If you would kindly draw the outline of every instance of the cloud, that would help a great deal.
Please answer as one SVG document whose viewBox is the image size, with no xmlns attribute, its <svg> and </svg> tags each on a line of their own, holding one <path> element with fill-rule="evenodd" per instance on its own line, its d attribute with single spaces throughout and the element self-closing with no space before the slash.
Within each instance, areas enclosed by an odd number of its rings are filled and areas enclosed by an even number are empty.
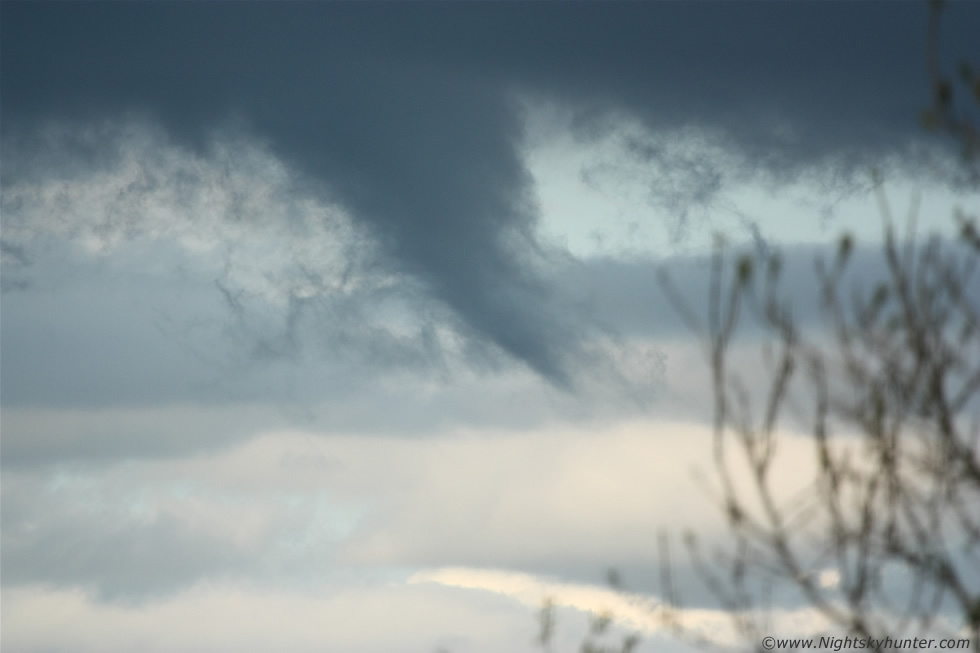
<svg viewBox="0 0 980 653">
<path fill-rule="evenodd" d="M 33 178 L 4 185 L 5 239 L 34 262 L 29 273 L 36 292 L 7 291 L 4 298 L 3 402 L 6 406 L 47 404 L 70 407 L 186 403 L 212 404 L 254 400 L 315 405 L 325 396 L 368 399 L 393 376 L 408 375 L 438 385 L 467 384 L 470 376 L 523 375 L 493 339 L 477 334 L 417 279 L 394 270 L 377 252 L 377 243 L 343 211 L 296 186 L 276 157 L 249 140 L 216 141 L 212 154 L 192 157 L 146 125 L 126 124 L 133 136 L 115 135 L 119 161 L 94 173 Z M 601 411 L 613 403 L 628 411 L 648 408 L 663 392 L 664 354 L 657 339 L 690 336 L 656 282 L 660 269 L 668 269 L 681 292 L 700 310 L 708 290 L 708 258 L 697 251 L 681 257 L 554 256 L 536 270 L 552 301 L 543 310 L 578 332 L 574 345 L 555 340 L 581 406 Z M 800 245 L 784 247 L 786 293 L 799 300 L 797 316 L 803 324 L 819 324 L 812 265 L 822 246 Z M 883 262 L 874 244 L 854 251 L 855 279 L 882 275 Z M 4 275 L 23 272 L 19 257 L 3 257 Z M 114 132 L 93 132 L 85 139 L 110 141 Z M 153 189 L 142 193 L 123 192 L 137 182 Z M 106 215 L 127 216 L 125 222 L 106 221 Z"/>
<path fill-rule="evenodd" d="M 593 616 L 610 615 L 619 628 L 641 634 L 644 638 L 672 636 L 664 605 L 654 597 L 590 585 L 561 582 L 537 576 L 492 569 L 441 568 L 416 573 L 408 579 L 408 583 L 432 583 L 453 587 L 482 590 L 511 597 L 532 609 L 539 608 L 548 599 L 557 607 L 570 608 Z M 736 648 L 744 642 L 743 635 L 735 630 L 731 614 L 723 610 L 701 609 L 680 609 L 670 614 L 689 635 L 723 649 Z M 811 636 L 826 630 L 830 624 L 816 609 L 805 607 L 797 609 L 774 609 L 770 615 L 769 633 L 800 637 Z"/>
<path fill-rule="evenodd" d="M 641 614 L 658 587 L 656 543 L 660 530 L 699 529 L 710 542 L 725 542 L 710 484 L 692 473 L 709 463 L 709 378 L 698 346 L 657 286 L 656 273 L 665 266 L 697 311 L 707 296 L 709 235 L 723 230 L 735 249 L 784 246 L 784 282 L 800 323 L 822 338 L 812 270 L 813 244 L 845 222 L 859 231 L 853 278 L 870 284 L 881 272 L 867 173 L 875 165 L 892 183 L 942 197 L 923 212 L 948 215 L 957 164 L 942 146 L 929 145 L 916 120 L 928 94 L 921 46 L 924 5 L 729 4 L 58 4 L 11 3 L 0 22 L 0 273 L 2 277 L 3 585 L 5 650 L 333 650 L 369 652 L 440 646 L 456 651 L 529 650 L 535 604 L 543 591 L 563 593 L 572 630 L 559 645 L 576 648 L 587 625 L 584 612 L 611 601 L 659 646 L 667 641 Z M 776 487 L 782 498 L 799 491 L 814 463 L 808 441 L 787 423 Z M 953 3 L 943 33 L 944 59 L 971 51 L 976 5 Z M 732 354 L 750 387 L 764 386 L 757 329 L 745 328 Z M 712 633 L 722 626 L 707 591 L 694 590 L 689 618 Z M 591 584 L 598 570 L 616 566 L 636 593 L 618 597 Z M 811 624 L 794 595 L 779 616 Z M 680 562 L 675 576 L 685 587 L 696 583 L 694 570 Z M 814 574 L 832 590 L 833 572 L 815 563 Z"/>
<path fill-rule="evenodd" d="M 718 532 L 717 507 L 695 477 L 712 478 L 705 461 L 711 442 L 708 428 L 680 423 L 637 422 L 628 424 L 538 427 L 534 432 L 454 429 L 426 438 L 271 431 L 216 451 L 185 446 L 185 453 L 163 457 L 146 454 L 92 463 L 83 458 L 53 457 L 47 465 L 5 466 L 3 556 L 12 583 L 51 582 L 87 587 L 105 595 L 156 595 L 204 578 L 280 574 L 284 578 L 326 563 L 355 568 L 424 567 L 445 564 L 543 569 L 586 578 L 608 565 L 624 566 L 624 572 L 656 570 L 660 530 Z M 813 456 L 804 438 L 786 438 L 783 449 L 787 471 L 773 479 L 780 496 L 790 496 L 808 481 L 802 470 L 811 468 Z M 682 491 L 691 498 L 682 515 L 676 511 L 676 495 Z M 172 541 L 167 547 L 150 547 L 165 535 Z M 128 571 L 123 559 L 143 569 L 139 574 Z"/>
<path fill-rule="evenodd" d="M 542 97 L 572 108 L 582 138 L 604 131 L 611 115 L 632 118 L 653 138 L 631 137 L 632 151 L 658 172 L 651 191 L 673 211 L 710 201 L 734 169 L 712 150 L 660 147 L 658 133 L 694 130 L 761 174 L 791 181 L 811 168 L 829 165 L 849 173 L 903 151 L 917 136 L 918 93 L 906 79 L 919 79 L 923 64 L 910 44 L 920 42 L 921 8 L 904 5 L 883 10 L 874 5 L 847 6 L 844 17 L 819 5 L 795 4 L 775 7 L 625 5 L 607 10 L 589 6 L 360 7 L 355 5 L 244 7 L 216 5 L 61 7 L 55 13 L 23 4 L 8 9 L 4 27 L 4 173 L 7 186 L 50 170 L 33 156 L 48 125 L 67 125 L 72 133 L 116 123 L 125 115 L 142 115 L 183 149 L 197 155 L 210 151 L 215 132 L 233 123 L 256 137 L 313 196 L 329 198 L 375 241 L 389 272 L 409 277 L 452 312 L 464 337 L 491 345 L 561 386 L 573 387 L 582 343 L 596 327 L 584 314 L 570 315 L 540 272 L 554 254 L 536 242 L 533 189 L 521 155 L 525 133 L 520 97 Z M 60 152 L 74 172 L 119 159 L 117 145 L 82 137 Z M 151 197 L 161 176 L 150 176 L 118 192 L 136 201 Z M 108 212 L 108 233 L 148 230 L 130 215 Z M 966 20 L 950 21 L 946 36 L 950 49 L 964 43 Z M 219 208 L 233 224 L 249 190 Z M 131 33 L 146 33 L 137 55 L 129 51 Z M 838 35 L 831 53 L 816 36 L 825 32 Z M 263 215 L 266 228 L 281 229 L 283 217 Z M 332 239 L 311 234 L 304 242 L 322 245 Z M 848 97 L 845 116 L 831 97 Z M 496 38 L 510 33 L 506 49 Z M 241 188 L 233 178 L 223 188 Z"/>
<path fill-rule="evenodd" d="M 272 648 L 296 651 L 375 653 L 396 650 L 431 650 L 442 645 L 460 653 L 489 653 L 502 650 L 530 652 L 534 623 L 525 610 L 511 602 L 470 592 L 439 587 L 393 583 L 358 583 L 314 592 L 277 589 L 230 583 L 198 585 L 168 599 L 138 606 L 103 604 L 81 591 L 30 586 L 4 590 L 4 649 L 21 653 L 68 649 L 85 653 L 120 653 L 137 649 L 150 652 L 185 651 L 190 653 L 257 652 Z"/>
<path fill-rule="evenodd" d="M 296 360 L 307 351 L 326 353 L 333 364 L 448 373 L 460 367 L 497 371 L 509 350 L 497 338 L 475 330 L 428 284 L 381 256 L 379 239 L 330 201 L 313 192 L 274 155 L 249 136 L 233 132 L 217 135 L 206 153 L 183 151 L 151 124 L 131 120 L 119 126 L 81 129 L 53 128 L 27 157 L 39 159 L 46 175 L 18 177 L 6 185 L 3 199 L 7 245 L 44 264 L 33 279 L 55 293 L 85 294 L 83 279 L 113 284 L 116 292 L 101 294 L 99 311 L 89 311 L 85 320 L 105 321 L 99 330 L 102 338 L 131 322 L 140 308 L 151 313 L 143 318 L 184 342 L 194 354 L 217 360 L 232 348 L 245 361 Z M 543 304 L 536 299 L 535 315 L 551 314 L 556 329 L 541 339 L 560 349 L 567 382 L 580 380 L 582 366 L 596 360 L 597 348 L 585 342 L 587 333 L 600 333 L 593 317 L 553 288 L 544 290 L 544 259 L 521 293 L 542 291 L 552 297 Z M 87 171 L 65 168 L 59 156 L 76 139 L 94 148 L 97 141 L 113 151 L 112 159 Z M 10 303 L 16 323 L 22 305 L 29 311 L 38 309 L 35 297 L 16 292 Z M 22 256 L 4 258 L 6 274 L 25 274 Z M 85 332 L 73 329 L 60 338 L 67 344 Z M 505 338 L 518 337 L 520 319 L 515 321 Z M 6 399 L 18 400 L 20 387 L 11 387 Z M 168 393 L 156 390 L 147 393 L 164 400 Z M 32 360 L 31 370 L 51 369 Z M 577 333 L 570 341 L 561 334 L 571 330 Z M 56 304 L 81 300 L 70 296 Z M 27 382 L 31 372 L 15 376 Z M 102 384 L 85 384 L 90 392 Z M 15 325 L 12 340 L 21 335 Z"/>
<path fill-rule="evenodd" d="M 3 482 L 3 561 L 10 584 L 44 583 L 84 587 L 104 597 L 149 597 L 170 593 L 205 579 L 277 577 L 295 582 L 313 569 L 430 567 L 446 563 L 530 569 L 548 567 L 583 578 L 611 564 L 655 570 L 659 529 L 717 531 L 715 506 L 694 480 L 695 469 L 702 467 L 710 440 L 707 429 L 681 424 L 637 423 L 603 428 L 555 427 L 534 433 L 457 430 L 426 438 L 271 431 L 222 449 L 159 457 L 145 454 L 98 463 L 67 459 L 43 465 L 5 467 Z M 785 443 L 794 471 L 775 480 L 780 491 L 797 488 L 809 453 L 802 441 L 792 438 Z M 675 500 L 680 487 L 695 499 L 678 515 Z"/>
<path fill-rule="evenodd" d="M 432 583 L 453 587 L 483 590 L 504 595 L 516 599 L 531 609 L 539 609 L 546 600 L 551 599 L 555 605 L 571 607 L 583 612 L 599 615 L 607 613 L 613 615 L 617 623 L 647 634 L 654 634 L 663 629 L 661 609 L 659 602 L 649 597 L 628 594 L 592 585 L 580 585 L 552 581 L 531 575 L 500 570 L 472 568 L 441 568 L 414 573 L 408 580 L 409 584 Z M 720 622 L 726 619 L 721 615 L 716 615 Z"/>
</svg>

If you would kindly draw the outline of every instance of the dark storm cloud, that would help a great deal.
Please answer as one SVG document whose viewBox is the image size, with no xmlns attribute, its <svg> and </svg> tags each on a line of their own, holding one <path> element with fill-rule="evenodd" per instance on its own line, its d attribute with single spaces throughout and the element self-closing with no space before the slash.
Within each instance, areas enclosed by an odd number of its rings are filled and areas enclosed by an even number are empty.
<svg viewBox="0 0 980 653">
<path fill-rule="evenodd" d="M 587 138 L 605 128 L 609 114 L 627 113 L 652 129 L 707 128 L 736 151 L 738 164 L 766 177 L 789 179 L 816 165 L 834 165 L 850 170 L 902 149 L 919 135 L 915 117 L 923 103 L 925 6 L 917 3 L 666 3 L 574 4 L 454 3 L 382 4 L 164 3 L 88 4 L 4 3 L 2 26 L 2 139 L 29 151 L 32 136 L 48 119 L 80 124 L 114 119 L 132 111 L 160 122 L 174 140 L 198 152 L 216 127 L 238 120 L 370 228 L 399 271 L 416 277 L 458 316 L 463 330 L 476 340 L 489 341 L 560 385 L 570 382 L 570 366 L 590 321 L 563 308 L 538 270 L 546 257 L 533 240 L 535 212 L 522 159 L 522 117 L 516 94 L 560 101 L 577 111 L 579 136 Z M 967 38 L 980 17 L 976 6 L 951 6 L 944 39 L 951 52 L 968 52 Z M 724 183 L 713 167 L 685 161 L 712 185 L 682 190 L 700 202 Z M 6 180 L 39 173 L 20 157 L 3 157 Z M 633 150 L 637 157 L 659 157 L 657 148 L 639 142 Z M 104 154 L 96 150 L 71 154 L 97 163 Z"/>
</svg>

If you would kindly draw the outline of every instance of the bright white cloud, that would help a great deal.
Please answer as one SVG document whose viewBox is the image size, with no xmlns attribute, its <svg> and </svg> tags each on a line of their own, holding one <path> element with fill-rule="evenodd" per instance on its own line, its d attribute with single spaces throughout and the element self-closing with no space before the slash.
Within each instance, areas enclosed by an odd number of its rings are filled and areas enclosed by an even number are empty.
<svg viewBox="0 0 980 653">
<path fill-rule="evenodd" d="M 416 573 L 409 579 L 408 583 L 434 583 L 447 586 L 481 590 L 510 597 L 533 609 L 540 608 L 546 600 L 559 607 L 566 607 L 590 615 L 608 615 L 624 630 L 636 632 L 647 638 L 654 636 L 668 637 L 673 633 L 667 621 L 668 613 L 690 637 L 711 642 L 720 647 L 734 647 L 744 642 L 733 626 L 732 615 L 718 609 L 686 609 L 666 611 L 661 602 L 650 596 L 619 591 L 592 585 L 567 583 L 532 575 L 489 569 L 441 568 Z M 809 607 L 792 610 L 776 609 L 772 612 L 771 633 L 792 636 L 805 636 L 817 633 L 827 628 L 829 624 L 818 612 Z"/>
</svg>

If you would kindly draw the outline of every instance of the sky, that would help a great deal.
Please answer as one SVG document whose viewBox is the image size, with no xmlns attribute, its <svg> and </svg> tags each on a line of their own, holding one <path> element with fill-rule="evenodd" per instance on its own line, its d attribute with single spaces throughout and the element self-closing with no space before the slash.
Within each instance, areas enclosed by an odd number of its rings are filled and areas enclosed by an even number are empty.
<svg viewBox="0 0 980 653">
<path fill-rule="evenodd" d="M 916 206 L 920 230 L 949 234 L 955 209 L 978 206 L 952 145 L 919 125 L 929 95 L 925 65 L 926 3 L 914 2 L 335 2 L 70 3 L 4 2 L 0 10 L 0 412 L 2 644 L 9 652 L 86 651 L 532 651 L 536 610 L 549 595 L 558 607 L 557 650 L 577 650 L 591 613 L 610 609 L 644 640 L 639 650 L 686 651 L 659 623 L 658 534 L 693 529 L 709 539 L 722 537 L 723 524 L 702 479 L 710 472 L 711 385 L 701 345 L 657 282 L 662 271 L 697 312 L 706 304 L 713 242 L 748 251 L 783 251 L 787 292 L 803 325 L 821 330 L 813 261 L 845 231 L 856 235 L 855 276 L 866 281 L 881 273 L 882 196 L 900 221 Z M 980 26 L 980 4 L 952 1 L 943 20 L 941 62 L 951 68 Z M 726 642 L 727 618 L 681 561 L 691 627 Z M 813 466 L 805 434 L 786 424 L 777 490 L 791 497 Z M 787 596 L 773 622 L 788 632 L 811 632 L 821 624 L 807 607 Z M 732 354 L 753 384 L 766 382 L 752 330 Z M 628 592 L 614 593 L 603 579 L 611 566 L 620 570 Z"/>
</svg>

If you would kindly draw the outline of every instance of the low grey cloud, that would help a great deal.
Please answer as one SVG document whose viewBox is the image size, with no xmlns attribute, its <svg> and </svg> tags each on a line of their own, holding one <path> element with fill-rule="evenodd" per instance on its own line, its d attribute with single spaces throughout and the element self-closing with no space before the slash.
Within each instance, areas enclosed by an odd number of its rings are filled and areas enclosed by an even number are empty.
<svg viewBox="0 0 980 653">
<path fill-rule="evenodd" d="M 299 293 L 300 282 L 285 259 L 264 264 L 264 269 L 250 271 L 246 259 L 211 262 L 187 255 L 186 247 L 155 245 L 95 261 L 62 246 L 46 254 L 34 281 L 44 292 L 9 292 L 4 299 L 2 382 L 4 406 L 85 409 L 159 407 L 178 404 L 220 407 L 257 402 L 300 414 L 332 404 L 330 424 L 346 428 L 418 431 L 436 427 L 447 415 L 495 414 L 494 375 L 533 389 L 535 382 L 518 369 L 505 373 L 499 351 L 474 336 L 448 311 L 398 276 L 377 282 L 350 280 L 360 290 Z M 561 319 L 591 321 L 594 335 L 581 343 L 575 367 L 579 409 L 565 415 L 601 415 L 610 411 L 649 411 L 664 385 L 664 344 L 695 338 L 659 281 L 663 272 L 705 327 L 712 256 L 703 254 L 658 259 L 566 258 L 548 268 L 552 295 L 565 309 Z M 817 260 L 833 261 L 833 247 L 801 245 L 782 248 L 781 294 L 792 303 L 795 317 L 804 328 L 819 330 L 828 326 L 818 297 Z M 887 271 L 879 245 L 856 246 L 844 284 L 857 279 L 869 293 Z M 541 406 L 529 413 L 508 411 L 490 419 L 501 424 L 568 411 L 567 401 L 542 387 L 532 391 Z M 414 391 L 399 389 L 403 381 L 411 385 L 420 381 L 432 387 L 427 418 L 409 406 L 420 401 Z M 391 420 L 366 410 L 351 422 L 339 416 L 357 414 L 352 406 L 384 400 Z M 727 252 L 726 279 L 741 253 L 757 254 L 756 245 L 742 245 Z M 746 336 L 761 335 L 760 324 L 749 313 L 744 323 Z M 478 386 L 485 400 L 467 399 L 466 393 Z M 325 278 L 325 267 L 314 272 Z M 242 251 L 252 246 L 242 239 Z"/>
<path fill-rule="evenodd" d="M 920 136 L 915 118 L 923 94 L 905 80 L 921 78 L 923 62 L 916 51 L 924 9 L 917 6 L 840 5 L 833 10 L 807 3 L 745 7 L 729 5 L 402 5 L 114 5 L 50 7 L 10 4 L 4 18 L 3 130 L 5 186 L 53 169 L 37 157 L 40 135 L 54 123 L 75 132 L 137 114 L 161 125 L 167 137 L 192 154 L 206 152 L 215 132 L 232 124 L 257 138 L 300 175 L 304 188 L 337 203 L 372 236 L 392 272 L 411 277 L 458 318 L 457 327 L 473 340 L 484 341 L 560 385 L 573 385 L 575 361 L 592 326 L 582 315 L 569 316 L 538 269 L 551 256 L 534 241 L 536 214 L 520 151 L 524 135 L 519 98 L 536 94 L 573 106 L 582 138 L 601 131 L 615 113 L 636 117 L 647 130 L 698 130 L 716 139 L 746 173 L 791 180 L 817 165 L 852 172 L 905 151 Z M 689 204 L 707 202 L 731 173 L 703 153 L 669 152 L 638 141 L 633 151 L 676 180 L 653 189 L 681 217 Z M 59 148 L 59 167 L 74 174 L 119 159 L 118 148 L 99 139 L 75 139 L 75 147 Z M 971 8 L 955 6 L 961 20 L 949 20 L 944 43 L 953 52 L 964 47 Z M 109 213 L 108 229 L 140 232 L 148 227 Z M 136 200 L 154 191 L 154 179 L 121 190 Z M 130 51 L 128 34 L 143 34 L 138 50 Z M 234 202 L 225 209 L 231 222 L 239 219 Z M 843 107 L 825 100 L 830 97 L 848 98 Z M 825 35 L 833 35 L 834 48 L 823 48 Z"/>
<path fill-rule="evenodd" d="M 28 524 L 11 515 L 5 528 L 3 562 L 7 571 L 5 581 L 8 585 L 39 584 L 80 587 L 100 598 L 116 601 L 132 601 L 169 593 L 192 585 L 203 577 L 218 578 L 234 570 L 241 570 L 255 560 L 237 550 L 228 542 L 204 539 L 201 533 L 184 529 L 174 518 L 163 518 L 144 524 L 128 520 L 106 523 L 107 515 L 95 513 L 63 517 L 33 528 L 29 533 L 21 532 Z M 5 501 L 4 512 L 13 509 L 9 501 Z"/>
<path fill-rule="evenodd" d="M 699 342 L 658 283 L 664 270 L 703 323 L 707 309 L 713 231 L 727 239 L 726 280 L 740 254 L 783 253 L 782 288 L 800 325 L 817 340 L 827 336 L 813 259 L 833 254 L 834 210 L 873 191 L 872 168 L 895 186 L 924 186 L 949 207 L 959 183 L 956 154 L 922 130 L 917 117 L 928 101 L 924 49 L 925 3 L 31 3 L 14 0 L 0 8 L 0 260 L 4 645 L 26 651 L 66 648 L 58 633 L 70 632 L 79 651 L 134 650 L 143 638 L 180 650 L 245 650 L 270 640 L 298 650 L 383 651 L 432 643 L 460 650 L 517 650 L 529 640 L 535 602 L 506 589 L 527 581 L 594 596 L 603 568 L 618 566 L 631 589 L 658 594 L 657 534 L 695 526 L 710 543 L 724 541 L 717 511 L 692 478 L 710 464 L 710 374 Z M 815 461 L 803 423 L 785 421 L 776 483 L 782 496 L 796 490 Z M 970 52 L 980 4 L 948 3 L 942 35 L 942 64 Z M 750 388 L 766 388 L 762 330 L 747 313 L 731 355 Z M 845 283 L 872 287 L 886 267 L 862 212 L 848 223 L 860 232 Z M 681 554 L 674 575 L 694 608 L 714 604 Z M 575 646 L 586 621 L 576 612 L 579 628 L 560 641 Z M 191 622 L 186 632 L 160 625 Z"/>
</svg>

